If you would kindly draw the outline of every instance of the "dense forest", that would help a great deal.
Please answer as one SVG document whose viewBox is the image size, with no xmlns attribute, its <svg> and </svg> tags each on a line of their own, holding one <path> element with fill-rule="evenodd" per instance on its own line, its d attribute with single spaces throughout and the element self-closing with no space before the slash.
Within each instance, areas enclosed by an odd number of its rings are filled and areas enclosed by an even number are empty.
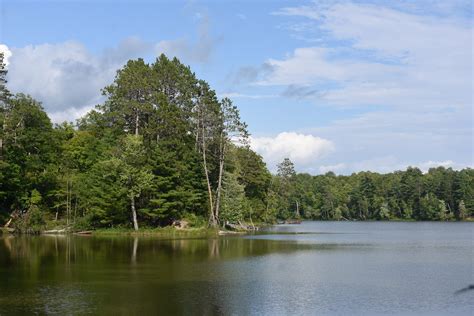
<svg viewBox="0 0 474 316">
<path fill-rule="evenodd" d="M 333 172 L 315 176 L 295 172 L 294 164 L 288 158 L 278 165 L 278 174 L 272 175 L 259 155 L 250 149 L 247 126 L 240 118 L 238 108 L 227 98 L 219 99 L 206 81 L 197 78 L 188 66 L 162 55 L 149 65 L 143 59 L 131 60 L 117 72 L 114 82 L 102 89 L 105 101 L 75 123 L 53 124 L 39 101 L 23 94 L 12 95 L 8 90 L 6 67 L 0 54 L 0 224 L 7 224 L 21 231 L 35 232 L 44 229 L 50 222 L 81 229 L 105 227 L 157 227 L 171 224 L 174 220 L 185 219 L 193 225 L 217 227 L 226 223 L 252 222 L 269 223 L 296 218 L 330 220 L 464 220 L 474 215 L 474 170 L 469 168 L 459 171 L 438 167 L 424 174 L 416 168 L 385 174 L 362 172 L 346 176 L 336 176 Z"/>
</svg>

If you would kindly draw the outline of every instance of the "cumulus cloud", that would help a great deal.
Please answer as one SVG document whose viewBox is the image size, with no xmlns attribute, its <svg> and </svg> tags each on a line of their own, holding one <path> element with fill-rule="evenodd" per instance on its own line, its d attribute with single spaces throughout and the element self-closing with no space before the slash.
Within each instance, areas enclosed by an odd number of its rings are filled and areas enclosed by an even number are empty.
<svg viewBox="0 0 474 316">
<path fill-rule="evenodd" d="M 334 144 L 329 140 L 307 134 L 300 134 L 293 132 L 283 132 L 273 137 L 251 137 L 250 143 L 252 149 L 262 155 L 270 170 L 275 170 L 276 164 L 280 163 L 284 158 L 288 158 L 293 161 L 299 170 L 303 170 L 310 165 L 319 159 L 325 156 L 334 150 Z"/>
<path fill-rule="evenodd" d="M 84 116 L 85 115 L 95 107 L 91 105 L 92 106 L 86 106 L 77 108 L 75 107 L 68 108 L 68 109 L 51 112 L 48 113 L 50 118 L 52 122 L 58 123 L 67 122 L 73 122 L 75 118 L 79 118 Z"/>
<path fill-rule="evenodd" d="M 141 51 L 129 46 L 137 45 L 135 41 L 125 40 L 115 49 L 106 50 L 103 55 L 95 55 L 89 52 L 83 44 L 75 41 L 53 44 L 30 45 L 20 48 L 12 48 L 8 75 L 9 81 L 9 87 L 12 92 L 20 92 L 29 94 L 43 103 L 46 110 L 50 113 L 56 113 L 57 119 L 67 114 L 82 113 L 81 109 L 87 107 L 89 108 L 101 101 L 100 89 L 111 83 L 117 69 L 121 67 L 128 58 L 132 58 Z M 78 117 L 69 117 L 69 121 Z M 122 50 L 128 54 L 121 53 Z"/>
<path fill-rule="evenodd" d="M 9 58 L 10 58 L 12 54 L 10 50 L 7 45 L 4 44 L 0 44 L 0 53 L 4 53 L 4 62 L 8 67 L 9 63 Z"/>
<path fill-rule="evenodd" d="M 188 40 L 162 41 L 155 43 L 144 41 L 136 37 L 130 37 L 123 40 L 115 47 L 105 49 L 99 54 L 91 53 L 82 43 L 75 41 L 70 41 L 52 44 L 29 45 L 24 47 L 14 47 L 10 50 L 4 45 L 0 45 L 0 50 L 5 52 L 9 62 L 8 69 L 9 89 L 13 92 L 20 92 L 29 94 L 43 103 L 45 108 L 52 116 L 53 121 L 58 122 L 65 120 L 72 121 L 85 113 L 86 109 L 90 109 L 102 100 L 101 89 L 112 82 L 117 70 L 123 66 L 127 60 L 142 57 L 152 56 L 161 53 L 182 58 L 186 62 L 195 62 L 199 63 L 207 61 L 216 43 L 215 39 L 209 35 L 207 20 L 201 23 L 197 42 L 193 46 Z"/>
</svg>

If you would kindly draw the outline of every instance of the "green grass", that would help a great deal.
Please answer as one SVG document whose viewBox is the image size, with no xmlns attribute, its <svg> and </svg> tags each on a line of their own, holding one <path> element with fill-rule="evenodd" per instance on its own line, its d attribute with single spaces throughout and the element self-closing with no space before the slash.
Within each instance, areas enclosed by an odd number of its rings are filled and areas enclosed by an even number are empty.
<svg viewBox="0 0 474 316">
<path fill-rule="evenodd" d="M 130 228 L 105 228 L 94 230 L 92 234 L 97 236 L 112 235 L 129 235 L 134 236 L 145 235 L 163 237 L 171 238 L 176 237 L 182 238 L 183 237 L 188 237 L 192 238 L 201 237 L 217 236 L 218 230 L 205 227 L 199 227 L 182 229 L 178 229 L 171 226 L 165 227 L 151 228 L 147 227 L 141 228 L 137 231 Z"/>
</svg>

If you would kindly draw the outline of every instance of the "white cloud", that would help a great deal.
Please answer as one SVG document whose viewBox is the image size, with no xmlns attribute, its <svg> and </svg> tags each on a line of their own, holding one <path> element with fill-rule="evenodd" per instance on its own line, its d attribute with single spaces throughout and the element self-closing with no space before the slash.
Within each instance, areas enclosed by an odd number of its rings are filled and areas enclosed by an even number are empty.
<svg viewBox="0 0 474 316">
<path fill-rule="evenodd" d="M 317 2 L 309 5 L 281 9 L 275 14 L 292 17 L 288 30 L 302 38 L 307 35 L 308 39 L 301 43 L 312 46 L 296 48 L 284 57 L 271 58 L 252 70 L 265 69 L 247 77 L 247 82 L 284 89 L 281 97 L 305 99 L 318 106 L 337 106 L 343 109 L 353 106 L 359 106 L 358 115 L 353 112 L 337 112 L 344 117 L 320 124 L 318 128 L 305 128 L 298 131 L 319 136 L 330 140 L 338 148 L 334 153 L 305 166 L 305 170 L 314 173 L 323 173 L 330 170 L 346 174 L 356 171 L 369 170 L 389 172 L 412 165 L 425 171 L 434 166 L 460 168 L 473 165 L 473 70 L 472 47 L 474 35 L 471 20 L 465 20 L 460 10 L 448 10 L 429 16 L 423 7 L 411 10 L 394 9 L 393 1 L 379 2 L 375 5 L 356 4 L 345 1 Z M 365 109 L 366 113 L 360 113 L 360 109 Z"/>
<path fill-rule="evenodd" d="M 0 52 L 4 53 L 4 62 L 8 67 L 9 63 L 9 58 L 11 57 L 12 53 L 8 47 L 7 45 L 1 44 L 0 45 Z"/>
<path fill-rule="evenodd" d="M 431 107 L 466 107 L 471 105 L 473 97 L 472 88 L 472 55 L 473 31 L 472 26 L 450 18 L 433 17 L 410 14 L 381 6 L 346 3 L 306 6 L 285 8 L 276 13 L 281 15 L 302 17 L 316 22 L 313 26 L 322 45 L 295 49 L 293 53 L 282 59 L 270 59 L 266 62 L 273 70 L 257 82 L 261 84 L 272 85 L 286 85 L 295 84 L 319 87 L 326 92 L 318 95 L 318 101 L 339 105 L 380 105 L 424 109 Z"/>
<path fill-rule="evenodd" d="M 294 162 L 298 170 L 303 170 L 321 158 L 334 151 L 334 144 L 329 140 L 307 134 L 308 135 L 291 132 L 283 132 L 273 137 L 251 137 L 250 143 L 252 149 L 262 155 L 270 170 L 275 170 L 276 164 L 280 163 L 284 158 L 288 158 Z"/>
<path fill-rule="evenodd" d="M 108 48 L 99 54 L 91 53 L 82 43 L 74 41 L 52 44 L 29 45 L 24 47 L 8 49 L 5 45 L 0 45 L 0 50 L 6 51 L 9 57 L 8 74 L 8 88 L 15 93 L 21 92 L 32 96 L 42 102 L 47 112 L 52 115 L 53 121 L 64 120 L 73 121 L 84 113 L 83 109 L 90 108 L 103 101 L 100 90 L 112 82 L 117 70 L 121 68 L 129 59 L 144 57 L 164 52 L 173 56 L 185 57 L 185 61 L 206 62 L 213 48 L 214 42 L 207 31 L 207 27 L 202 28 L 198 43 L 191 46 L 186 40 L 170 41 L 163 41 L 156 43 L 147 42 L 135 37 L 126 38 L 113 48 Z"/>
<path fill-rule="evenodd" d="M 94 106 L 86 106 L 79 108 L 73 107 L 63 110 L 48 113 L 50 118 L 52 122 L 56 123 L 69 122 L 74 122 L 74 119 L 82 117 L 88 113 L 88 112 L 94 108 Z"/>
<path fill-rule="evenodd" d="M 120 67 L 124 60 L 112 59 L 104 57 L 98 57 L 91 54 L 81 43 L 70 41 L 65 43 L 55 44 L 30 45 L 22 48 L 12 48 L 13 55 L 10 59 L 8 78 L 9 78 L 9 88 L 14 92 L 22 92 L 30 95 L 42 102 L 48 112 L 56 112 L 68 109 L 72 107 L 80 107 L 92 105 L 100 100 L 100 89 L 112 81 L 116 69 Z"/>
<path fill-rule="evenodd" d="M 415 165 L 425 170 L 427 161 L 443 162 L 452 161 L 454 167 L 474 165 L 473 144 L 474 127 L 472 125 L 472 116 L 460 109 L 455 111 L 433 111 L 424 113 L 418 112 L 392 111 L 369 112 L 352 118 L 340 119 L 322 127 L 302 130 L 301 132 L 314 134 L 324 138 L 329 138 L 337 145 L 337 151 L 322 161 L 323 166 L 344 163 L 346 168 L 338 172 L 349 173 L 354 171 L 369 170 L 387 172 L 399 169 L 403 169 L 410 165 Z M 316 164 L 313 168 L 317 168 Z"/>
</svg>

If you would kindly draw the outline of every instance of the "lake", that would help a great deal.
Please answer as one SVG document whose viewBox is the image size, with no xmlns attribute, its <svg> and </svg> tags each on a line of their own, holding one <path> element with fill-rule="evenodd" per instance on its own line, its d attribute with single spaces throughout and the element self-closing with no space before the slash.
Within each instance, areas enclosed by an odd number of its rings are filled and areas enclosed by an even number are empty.
<svg viewBox="0 0 474 316">
<path fill-rule="evenodd" d="M 75 236 L 0 237 L 0 315 L 25 314 L 92 315 L 172 315 L 381 315 L 472 315 L 474 308 L 474 290 L 455 295 L 456 291 L 474 283 L 474 223 L 402 222 L 304 222 L 300 225 L 279 225 L 268 228 L 266 232 L 248 236 L 236 236 L 196 239 L 160 239 L 152 237 L 113 237 Z"/>
</svg>

